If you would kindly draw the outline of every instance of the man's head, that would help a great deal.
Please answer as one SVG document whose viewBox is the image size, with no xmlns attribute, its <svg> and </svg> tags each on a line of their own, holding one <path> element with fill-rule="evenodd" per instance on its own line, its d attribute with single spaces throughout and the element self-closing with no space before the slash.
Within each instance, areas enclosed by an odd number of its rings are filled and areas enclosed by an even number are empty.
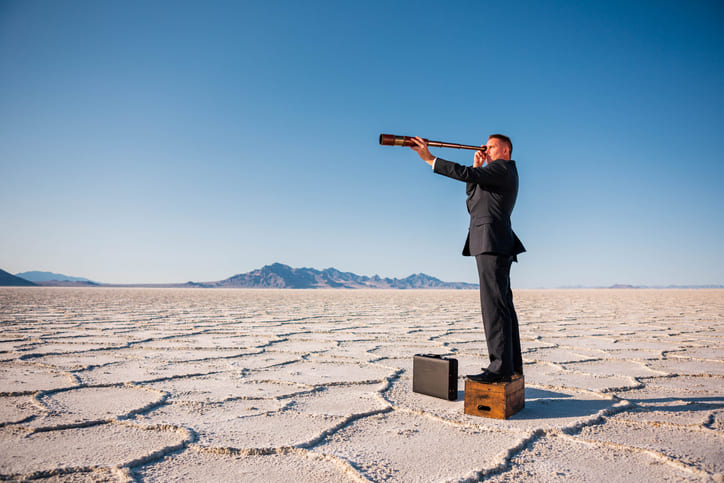
<svg viewBox="0 0 724 483">
<path fill-rule="evenodd" d="M 487 143 L 487 153 L 486 153 L 490 160 L 498 160 L 496 159 L 510 160 L 512 152 L 512 143 L 509 137 L 501 134 L 494 134 L 489 136 Z"/>
</svg>

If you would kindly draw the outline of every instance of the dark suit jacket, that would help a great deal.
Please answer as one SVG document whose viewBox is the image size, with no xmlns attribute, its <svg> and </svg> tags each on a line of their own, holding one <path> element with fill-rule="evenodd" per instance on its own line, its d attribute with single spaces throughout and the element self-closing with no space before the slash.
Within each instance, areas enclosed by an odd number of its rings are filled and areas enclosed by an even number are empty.
<svg viewBox="0 0 724 483">
<path fill-rule="evenodd" d="M 512 229 L 510 217 L 517 199 L 518 185 L 518 172 L 514 161 L 497 160 L 478 168 L 463 165 L 437 158 L 434 165 L 434 172 L 467 183 L 466 190 L 468 196 L 466 201 L 470 219 L 469 231 L 462 255 L 471 256 L 487 253 L 514 256 L 526 250 Z"/>
</svg>

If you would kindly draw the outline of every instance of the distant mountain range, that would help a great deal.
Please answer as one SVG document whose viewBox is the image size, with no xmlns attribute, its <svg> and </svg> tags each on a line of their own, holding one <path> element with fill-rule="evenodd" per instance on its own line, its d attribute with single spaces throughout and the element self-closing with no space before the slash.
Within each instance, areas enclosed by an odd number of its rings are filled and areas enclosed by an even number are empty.
<svg viewBox="0 0 724 483">
<path fill-rule="evenodd" d="M 350 272 L 342 272 L 334 268 L 328 268 L 321 271 L 313 268 L 293 268 L 285 264 L 275 263 L 250 272 L 236 275 L 221 281 L 211 282 L 188 282 L 185 286 L 209 288 L 213 287 L 236 288 L 283 288 L 300 289 L 337 288 L 358 289 L 362 288 L 381 289 L 475 289 L 479 286 L 474 284 L 458 282 L 444 282 L 434 277 L 421 273 L 411 275 L 403 279 L 361 276 Z"/>
<path fill-rule="evenodd" d="M 0 269 L 0 286 L 33 286 L 38 285 L 28 280 L 18 277 Z"/>
<path fill-rule="evenodd" d="M 94 282 L 88 279 L 49 272 L 33 271 L 20 273 L 16 275 L 0 270 L 0 286 L 32 286 L 36 285 L 49 286 L 118 286 L 200 288 L 272 288 L 305 289 L 340 288 L 353 289 L 477 289 L 478 285 L 459 282 L 444 282 L 432 276 L 421 273 L 411 275 L 403 279 L 361 276 L 350 272 L 342 272 L 334 268 L 319 270 L 312 268 L 295 268 L 279 263 L 275 263 L 247 273 L 238 274 L 221 281 L 201 282 L 189 282 L 182 284 L 105 284 Z"/>
<path fill-rule="evenodd" d="M 643 285 L 621 284 L 615 284 L 608 286 L 586 286 L 582 285 L 568 286 L 560 286 L 555 289 L 636 289 L 724 289 L 724 285 L 720 284 L 685 285 L 677 285 L 673 284 L 667 285 Z"/>
<path fill-rule="evenodd" d="M 74 277 L 62 274 L 44 271 L 29 271 L 15 274 L 16 277 L 19 277 L 32 282 L 48 282 L 52 281 L 61 282 L 82 282 L 97 283 L 88 279 L 79 277 Z"/>
<path fill-rule="evenodd" d="M 182 288 L 272 288 L 305 289 L 340 288 L 351 289 L 477 289 L 479 285 L 460 282 L 444 282 L 432 276 L 421 273 L 411 275 L 403 279 L 391 278 L 382 278 L 377 275 L 371 277 L 358 275 L 350 272 L 342 272 L 334 268 L 319 270 L 312 268 L 295 268 L 279 263 L 275 263 L 246 273 L 238 274 L 223 280 L 207 282 L 189 282 L 178 284 L 110 284 L 94 282 L 86 278 L 69 276 L 51 272 L 34 271 L 24 272 L 13 275 L 0 268 L 0 286 L 33 286 L 118 287 L 159 287 Z M 616 284 L 607 287 L 578 285 L 557 288 L 564 289 L 710 289 L 724 289 L 724 285 L 718 284 L 696 285 L 641 286 L 626 284 Z"/>
</svg>

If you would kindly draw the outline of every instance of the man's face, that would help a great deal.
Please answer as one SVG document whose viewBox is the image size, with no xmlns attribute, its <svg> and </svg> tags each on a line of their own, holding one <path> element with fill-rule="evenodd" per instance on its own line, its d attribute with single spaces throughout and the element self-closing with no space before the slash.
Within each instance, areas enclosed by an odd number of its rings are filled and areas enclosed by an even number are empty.
<svg viewBox="0 0 724 483">
<path fill-rule="evenodd" d="M 490 138 L 487 142 L 487 153 L 489 160 L 493 161 L 499 159 L 509 160 L 510 156 L 507 144 L 501 140 L 496 138 Z"/>
</svg>

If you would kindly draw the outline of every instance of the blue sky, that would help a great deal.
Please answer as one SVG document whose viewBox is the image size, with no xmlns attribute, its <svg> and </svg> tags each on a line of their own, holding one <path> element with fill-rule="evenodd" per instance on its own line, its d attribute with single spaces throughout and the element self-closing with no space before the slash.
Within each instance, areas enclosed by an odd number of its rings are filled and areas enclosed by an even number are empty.
<svg viewBox="0 0 724 483">
<path fill-rule="evenodd" d="M 435 175 L 410 149 L 377 145 L 379 133 L 407 134 L 466 144 L 483 143 L 491 132 L 510 135 L 522 183 L 512 225 L 528 249 L 512 272 L 514 288 L 623 284 L 724 284 L 724 156 L 722 152 L 724 99 L 724 5 L 720 1 L 585 2 L 575 1 L 348 2 L 18 1 L 0 0 L 0 268 L 10 271 L 49 270 L 105 282 L 173 282 L 218 280 L 274 262 L 395 277 L 424 272 L 445 280 L 477 282 L 474 259 L 460 256 L 468 224 L 464 184 Z M 439 149 L 435 155 L 471 165 L 473 152 Z"/>
</svg>

